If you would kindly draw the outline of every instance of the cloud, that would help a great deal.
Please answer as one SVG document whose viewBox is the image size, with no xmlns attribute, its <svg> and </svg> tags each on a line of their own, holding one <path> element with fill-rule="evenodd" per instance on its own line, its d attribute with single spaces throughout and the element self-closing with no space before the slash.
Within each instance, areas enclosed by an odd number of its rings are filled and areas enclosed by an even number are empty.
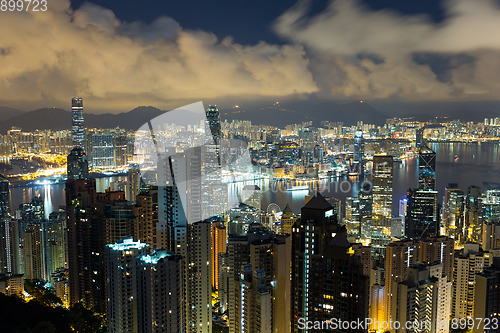
<svg viewBox="0 0 500 333">
<path fill-rule="evenodd" d="M 69 0 L 54 0 L 49 3 L 47 12 L 19 12 L 4 13 L 0 22 L 0 29 L 3 33 L 0 39 L 0 101 L 5 104 L 28 103 L 67 105 L 70 97 L 75 95 L 84 96 L 87 105 L 99 110 L 106 109 L 132 108 L 138 105 L 172 106 L 172 101 L 191 99 L 215 99 L 227 96 L 258 98 L 312 93 L 318 89 L 308 68 L 309 61 L 303 47 L 299 45 L 273 45 L 265 43 L 249 46 L 237 44 L 230 37 L 220 40 L 210 32 L 183 30 L 174 19 L 162 16 L 149 25 L 139 22 L 123 23 L 109 10 L 91 3 L 86 3 L 76 10 L 71 9 Z"/>
<path fill-rule="evenodd" d="M 500 7 L 492 0 L 451 0 L 444 2 L 446 16 L 443 22 L 436 24 L 424 15 L 405 16 L 390 10 L 373 11 L 362 5 L 359 1 L 335 0 L 322 12 L 314 16 L 309 15 L 309 1 L 300 1 L 278 18 L 274 24 L 274 30 L 281 36 L 306 46 L 312 66 L 312 70 L 324 97 L 396 98 L 410 100 L 485 99 L 498 99 L 500 87 L 494 77 L 499 75 L 500 35 Z M 426 55 L 433 55 L 427 59 L 440 59 L 441 65 L 423 61 Z M 456 64 L 452 63 L 464 55 L 472 60 Z M 419 61 L 415 61 L 417 55 L 425 55 Z"/>
</svg>

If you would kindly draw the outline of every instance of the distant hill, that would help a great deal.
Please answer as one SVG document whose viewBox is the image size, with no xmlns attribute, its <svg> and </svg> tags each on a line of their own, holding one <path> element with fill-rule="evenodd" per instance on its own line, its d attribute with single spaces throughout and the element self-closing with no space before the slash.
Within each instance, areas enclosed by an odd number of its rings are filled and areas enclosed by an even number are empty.
<svg viewBox="0 0 500 333">
<path fill-rule="evenodd" d="M 41 130 L 45 129 L 58 130 L 71 129 L 71 112 L 62 109 L 54 108 L 44 108 L 24 113 L 8 119 L 0 123 L 0 133 L 5 133 L 14 126 L 20 127 L 25 131 L 33 131 L 37 129 Z M 151 106 L 141 106 L 130 111 L 118 114 L 100 114 L 84 113 L 84 123 L 86 128 L 112 128 L 119 127 L 125 129 L 134 130 L 138 128 L 148 121 L 166 112 Z M 172 122 L 175 122 L 180 125 L 187 124 L 187 119 L 189 119 L 189 114 L 187 111 L 182 117 L 172 118 Z"/>
<path fill-rule="evenodd" d="M 23 113 L 22 111 L 15 109 L 3 106 L 0 106 L 0 121 L 4 121 L 8 119 L 19 115 Z"/>
<path fill-rule="evenodd" d="M 372 124 L 383 125 L 388 117 L 377 110 L 367 103 L 360 101 L 344 104 L 339 104 L 331 102 L 325 102 L 303 101 L 299 102 L 286 102 L 271 106 L 249 109 L 239 109 L 221 110 L 221 118 L 229 121 L 233 120 L 249 120 L 256 124 L 262 124 L 276 126 L 282 128 L 288 124 L 299 124 L 305 121 L 313 121 L 313 126 L 319 126 L 321 121 L 342 122 L 348 126 L 355 125 L 359 121 Z"/>
</svg>

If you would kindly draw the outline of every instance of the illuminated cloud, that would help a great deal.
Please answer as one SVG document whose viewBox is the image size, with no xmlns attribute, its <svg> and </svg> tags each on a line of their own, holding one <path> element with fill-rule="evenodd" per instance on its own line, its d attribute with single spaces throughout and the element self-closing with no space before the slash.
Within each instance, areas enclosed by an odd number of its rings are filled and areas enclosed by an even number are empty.
<svg viewBox="0 0 500 333">
<path fill-rule="evenodd" d="M 492 0 L 452 0 L 444 2 L 446 17 L 443 23 L 435 24 L 423 15 L 405 16 L 389 10 L 373 11 L 353 0 L 336 0 L 331 2 L 325 11 L 314 16 L 309 16 L 309 1 L 300 1 L 276 20 L 274 28 L 279 35 L 306 46 L 311 61 L 313 73 L 323 73 L 315 76 L 324 96 L 340 98 L 351 97 L 378 98 L 397 98 L 409 100 L 483 99 L 499 99 L 500 85 L 494 78 L 500 74 L 500 34 L 500 7 Z M 433 68 L 431 59 L 440 64 Z"/>
<path fill-rule="evenodd" d="M 274 45 L 263 43 L 251 46 L 240 45 L 227 38 L 220 40 L 210 32 L 184 30 L 172 18 L 160 17 L 149 26 L 139 22 L 127 23 L 121 22 L 110 10 L 88 3 L 73 12 L 67 0 L 50 1 L 48 12 L 15 12 L 3 13 L 0 22 L 1 35 L 0 42 L 0 105 L 13 105 L 17 103 L 66 106 L 71 96 L 80 95 L 85 97 L 87 107 L 99 109 L 130 109 L 138 105 L 172 106 L 172 100 L 214 99 L 226 96 L 257 98 L 312 93 L 318 89 L 308 68 L 309 62 L 301 45 Z"/>
</svg>

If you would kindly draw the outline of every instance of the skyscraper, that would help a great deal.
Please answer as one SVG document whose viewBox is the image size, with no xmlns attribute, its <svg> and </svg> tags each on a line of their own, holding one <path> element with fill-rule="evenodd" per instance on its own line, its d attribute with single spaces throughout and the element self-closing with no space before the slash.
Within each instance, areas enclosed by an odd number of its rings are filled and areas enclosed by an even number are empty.
<svg viewBox="0 0 500 333">
<path fill-rule="evenodd" d="M 208 127 L 214 140 L 215 144 L 220 144 L 220 140 L 222 137 L 220 121 L 220 116 L 218 108 L 215 106 L 209 105 L 209 106 L 206 111 L 206 116 Z"/>
<path fill-rule="evenodd" d="M 353 163 L 351 172 L 352 174 L 356 174 L 361 176 L 364 175 L 364 142 L 363 133 L 360 129 L 355 132 L 354 142 L 354 146 Z"/>
<path fill-rule="evenodd" d="M 85 150 L 85 132 L 84 128 L 83 105 L 83 99 L 79 97 L 72 97 L 72 138 L 74 147 L 78 147 Z"/>
<path fill-rule="evenodd" d="M 212 285 L 215 289 L 219 289 L 219 272 L 220 266 L 219 257 L 219 253 L 226 253 L 226 229 L 223 224 L 219 221 L 213 221 L 211 227 L 211 259 L 212 263 L 211 267 L 212 273 Z"/>
<path fill-rule="evenodd" d="M 141 182 L 141 175 L 140 171 L 139 166 L 138 164 L 131 164 L 129 168 L 128 175 L 128 180 L 130 184 L 129 187 L 129 200 L 135 202 L 136 198 L 139 193 Z"/>
<path fill-rule="evenodd" d="M 105 133 L 94 133 L 91 140 L 92 154 L 92 168 L 97 169 L 109 169 L 115 167 L 115 141 L 112 133 Z"/>
<path fill-rule="evenodd" d="M 9 182 L 7 178 L 2 175 L 0 175 L 0 217 L 2 217 L 8 213 L 10 213 L 9 184 Z"/>
<path fill-rule="evenodd" d="M 290 332 L 290 310 L 291 306 L 290 281 L 291 240 L 289 235 L 278 235 L 270 233 L 263 229 L 257 224 L 252 224 L 248 233 L 244 236 L 230 236 L 227 248 L 227 257 L 229 269 L 228 280 L 229 308 L 229 329 L 230 333 L 242 332 L 246 333 L 261 332 Z"/>
<path fill-rule="evenodd" d="M 474 318 L 474 308 L 475 292 L 476 274 L 481 273 L 484 269 L 484 259 L 483 255 L 479 253 L 479 244 L 465 244 L 462 255 L 455 257 L 453 276 L 452 318 Z"/>
<path fill-rule="evenodd" d="M 418 190 L 435 190 L 435 185 L 436 157 L 436 153 L 427 146 L 424 145 L 419 148 L 418 169 Z"/>
<path fill-rule="evenodd" d="M 87 157 L 83 148 L 79 147 L 74 147 L 71 151 L 67 158 L 67 173 L 68 179 L 88 179 L 89 175 L 88 168 L 88 162 Z"/>
<path fill-rule="evenodd" d="M 432 265 L 419 265 L 413 266 L 408 269 L 408 277 L 402 282 L 398 283 L 397 288 L 397 293 L 392 295 L 391 300 L 397 310 L 396 320 L 400 323 L 419 322 L 421 329 L 416 331 L 423 332 L 431 332 L 442 333 L 449 332 L 449 323 L 451 304 L 452 282 L 447 280 L 447 277 L 443 275 L 443 271 L 440 264 Z"/>
<path fill-rule="evenodd" d="M 384 255 L 386 245 L 390 243 L 391 239 L 392 196 L 393 186 L 393 156 L 385 156 L 377 155 L 373 157 L 373 185 L 372 228 L 371 243 L 373 251 L 381 255 Z"/>
<path fill-rule="evenodd" d="M 292 250 L 293 255 L 292 262 L 292 332 L 304 332 L 308 330 L 299 328 L 299 318 L 308 321 L 318 321 L 322 322 L 334 318 L 350 321 L 368 317 L 369 287 L 369 278 L 363 274 L 364 267 L 361 259 L 355 255 L 345 235 L 346 230 L 337 223 L 337 216 L 333 212 L 333 207 L 318 193 L 302 209 L 301 219 L 295 226 L 293 231 Z"/>
<path fill-rule="evenodd" d="M 411 240 L 392 242 L 386 247 L 385 268 L 385 313 L 387 317 L 385 321 L 389 322 L 389 320 L 397 320 L 398 314 L 397 304 L 391 301 L 393 296 L 397 295 L 398 283 L 403 281 L 407 278 L 408 268 L 418 263 L 419 261 L 419 243 Z"/>
<path fill-rule="evenodd" d="M 439 214 L 437 201 L 438 191 L 427 189 L 426 190 L 410 188 L 407 193 L 407 214 L 405 220 L 405 236 L 412 239 L 418 239 L 440 235 L 440 214 Z"/>
<path fill-rule="evenodd" d="M 463 245 L 466 241 L 466 228 L 464 215 L 465 205 L 465 199 L 464 192 L 459 189 L 457 184 L 449 184 L 445 189 L 445 193 L 443 198 L 442 219 L 444 230 L 444 235 L 452 238 L 459 244 Z"/>
</svg>

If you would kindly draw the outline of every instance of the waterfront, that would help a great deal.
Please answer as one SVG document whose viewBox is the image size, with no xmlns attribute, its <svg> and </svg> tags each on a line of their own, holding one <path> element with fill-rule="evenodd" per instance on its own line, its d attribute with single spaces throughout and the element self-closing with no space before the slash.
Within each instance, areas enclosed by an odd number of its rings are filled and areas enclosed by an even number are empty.
<svg viewBox="0 0 500 333">
<path fill-rule="evenodd" d="M 445 186 L 449 183 L 458 183 L 459 187 L 466 192 L 469 185 L 480 186 L 484 192 L 483 182 L 500 183 L 500 151 L 498 143 L 430 143 L 431 148 L 437 152 L 436 179 L 436 186 L 439 191 L 439 203 L 443 195 Z M 229 184 L 229 192 L 241 191 L 244 185 L 255 184 L 261 188 L 262 198 L 262 207 L 264 211 L 270 203 L 276 203 L 283 209 L 288 203 L 295 213 L 299 213 L 301 208 L 304 204 L 304 196 L 314 191 L 286 191 L 285 183 L 266 180 L 251 181 L 234 183 Z M 44 200 L 46 217 L 65 203 L 64 184 L 54 184 L 52 185 L 35 185 L 28 187 L 14 187 L 10 189 L 11 208 L 17 209 L 21 203 L 30 201 L 32 197 L 40 195 Z M 407 189 L 417 185 L 417 158 L 413 157 L 394 164 L 393 203 L 393 214 L 397 215 L 398 211 L 399 200 L 405 196 Z M 311 190 L 319 187 L 323 195 L 341 199 L 345 204 L 345 198 L 354 194 L 356 187 L 356 179 L 344 177 L 339 179 L 323 180 L 309 183 Z M 96 182 L 98 191 L 104 192 L 112 181 L 121 180 L 126 180 L 126 176 L 97 178 Z"/>
</svg>

